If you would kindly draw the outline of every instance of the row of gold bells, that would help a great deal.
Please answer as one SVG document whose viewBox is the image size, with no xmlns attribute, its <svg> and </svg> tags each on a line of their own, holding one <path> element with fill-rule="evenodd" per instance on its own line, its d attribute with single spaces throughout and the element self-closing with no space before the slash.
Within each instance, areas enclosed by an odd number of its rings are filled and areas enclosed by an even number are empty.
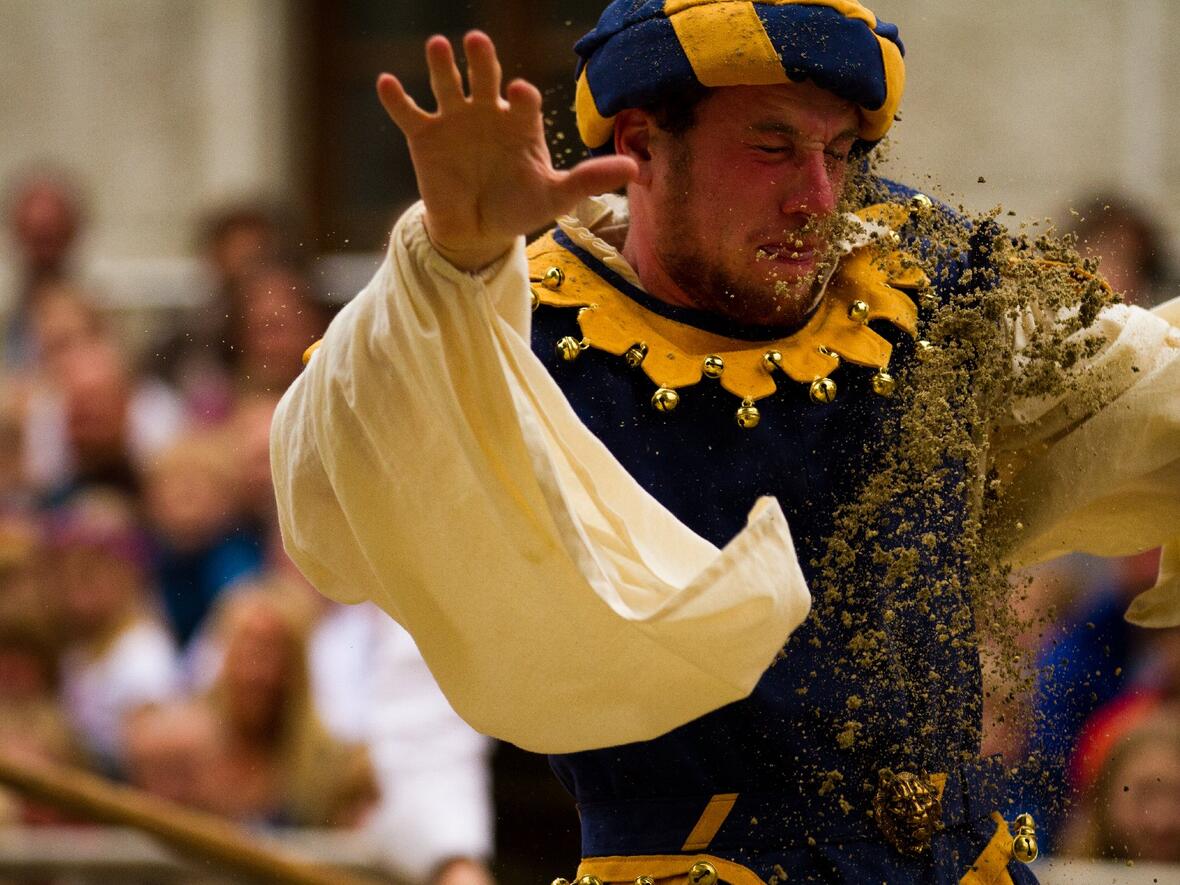
<svg viewBox="0 0 1180 885">
<path fill-rule="evenodd" d="M 830 377 L 821 377 L 812 381 L 809 387 L 809 396 L 814 403 L 827 405 L 835 401 L 838 391 L 837 383 Z M 588 341 L 566 336 L 557 342 L 556 351 L 565 362 L 573 362 L 590 346 Z M 667 413 L 675 410 L 681 401 L 679 391 L 661 386 L 654 393 L 651 400 L 652 406 L 658 411 Z M 751 399 L 744 399 L 734 417 L 742 429 L 752 429 L 760 423 L 760 411 Z M 875 394 L 885 397 L 892 396 L 896 389 L 896 380 L 884 367 L 873 375 L 871 383 Z M 702 374 L 711 379 L 721 378 L 725 368 L 724 358 L 717 355 L 707 355 L 702 362 Z M 647 345 L 641 342 L 633 345 L 623 356 L 629 367 L 634 369 L 641 366 L 648 353 Z M 782 369 L 782 353 L 772 349 L 763 355 L 763 364 L 769 374 Z M 834 352 L 821 348 L 825 355 L 839 358 Z M 855 302 L 854 308 L 864 302 Z"/>
<path fill-rule="evenodd" d="M 718 881 L 718 874 L 715 866 L 707 861 L 697 861 L 691 866 L 688 873 L 688 882 L 692 885 L 715 885 Z M 572 885 L 603 885 L 602 880 L 592 875 L 586 875 L 577 879 Z M 648 876 L 639 876 L 634 881 L 634 885 L 655 885 L 655 878 Z M 571 885 L 570 881 L 563 878 L 553 879 L 552 885 Z"/>
</svg>

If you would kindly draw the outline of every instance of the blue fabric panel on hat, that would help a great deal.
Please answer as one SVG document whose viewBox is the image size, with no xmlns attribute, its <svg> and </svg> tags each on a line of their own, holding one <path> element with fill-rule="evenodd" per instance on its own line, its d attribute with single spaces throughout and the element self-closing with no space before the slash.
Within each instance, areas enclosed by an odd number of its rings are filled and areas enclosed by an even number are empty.
<svg viewBox="0 0 1180 885">
<path fill-rule="evenodd" d="M 578 69 L 578 74 L 586 60 L 605 42 L 621 31 L 649 19 L 663 18 L 664 0 L 632 0 L 632 2 L 620 2 L 616 0 L 605 9 L 595 27 L 576 43 L 574 49 L 580 59 Z"/>
<path fill-rule="evenodd" d="M 596 106 L 602 115 L 609 117 L 626 107 L 641 107 L 665 97 L 679 85 L 688 86 L 696 82 L 695 74 L 677 38 L 674 28 L 668 19 L 660 17 L 643 21 L 614 36 L 594 53 L 587 75 Z"/>
<path fill-rule="evenodd" d="M 755 4 L 755 8 L 788 76 L 797 81 L 809 79 L 822 88 L 867 109 L 874 110 L 882 106 L 886 98 L 886 80 L 879 41 L 864 22 L 846 18 L 834 9 L 825 6 Z"/>
</svg>

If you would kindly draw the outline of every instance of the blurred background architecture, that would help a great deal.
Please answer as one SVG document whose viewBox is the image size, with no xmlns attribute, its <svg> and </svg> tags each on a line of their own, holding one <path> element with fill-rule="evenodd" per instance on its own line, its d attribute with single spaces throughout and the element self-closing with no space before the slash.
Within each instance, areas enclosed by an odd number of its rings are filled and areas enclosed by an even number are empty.
<svg viewBox="0 0 1180 885">
<path fill-rule="evenodd" d="M 394 218 L 416 198 L 406 147 L 374 96 L 377 73 L 392 69 L 425 101 L 424 37 L 481 26 L 498 42 L 507 75 L 530 78 L 545 94 L 549 142 L 559 164 L 582 157 L 571 113 L 574 41 L 595 22 L 605 0 L 0 0 L 0 194 L 5 234 L 0 251 L 0 746 L 78 766 L 247 825 L 333 827 L 374 836 L 351 856 L 409 881 L 464 885 L 540 882 L 573 872 L 577 854 L 576 813 L 541 759 L 481 739 L 453 717 L 406 636 L 373 610 L 331 607 L 310 592 L 277 547 L 265 438 L 276 399 L 299 370 L 301 351 L 375 270 Z M 874 0 L 880 17 L 899 23 L 908 51 L 908 87 L 900 124 L 883 150 L 886 173 L 972 212 L 1002 206 L 1001 222 L 1051 222 L 1075 233 L 1129 300 L 1148 306 L 1179 294 L 1173 258 L 1180 241 L 1180 58 L 1168 41 L 1180 28 L 1180 4 L 1163 0 Z M 1036 726 L 1028 733 L 992 727 L 988 749 L 1055 773 L 1057 790 L 1019 795 L 1055 824 L 1054 855 L 1180 863 L 1180 651 L 1175 632 L 1148 637 L 1121 622 L 1122 606 L 1152 575 L 1155 553 L 1123 562 L 1071 559 L 1032 576 L 1026 603 L 1057 619 L 1026 639 L 1029 654 L 1050 668 L 1026 702 Z M 25 826 L 75 824 L 56 809 L 0 794 L 0 865 L 35 843 L 10 838 Z M 1122 866 L 1093 868 L 1094 881 L 1138 881 Z M 1143 785 L 1144 803 L 1118 802 L 1124 781 Z M 1082 867 L 1061 868 L 1045 881 L 1088 881 Z M 159 872 L 163 861 L 132 846 L 126 855 Z"/>
</svg>

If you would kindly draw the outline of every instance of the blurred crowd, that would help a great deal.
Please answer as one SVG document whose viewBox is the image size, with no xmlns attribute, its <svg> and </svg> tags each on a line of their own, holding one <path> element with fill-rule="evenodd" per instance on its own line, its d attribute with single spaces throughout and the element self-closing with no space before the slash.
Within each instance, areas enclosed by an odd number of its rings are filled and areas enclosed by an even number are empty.
<svg viewBox="0 0 1180 885">
<path fill-rule="evenodd" d="M 392 869 L 412 880 L 475 885 L 489 880 L 493 816 L 489 744 L 453 716 L 406 633 L 371 607 L 340 607 L 318 596 L 288 562 L 278 537 L 268 459 L 268 428 L 278 397 L 302 369 L 301 353 L 322 334 L 332 312 L 304 267 L 290 215 L 259 202 L 214 211 L 200 226 L 195 250 L 207 282 L 201 308 L 159 317 L 144 347 L 133 348 L 77 271 L 74 256 L 87 219 L 82 192 L 62 175 L 35 171 L 10 184 L 5 204 L 9 251 L 18 275 L 0 345 L 0 741 L 6 752 L 77 766 L 251 826 L 368 827 L 387 848 Z M 1023 693 L 993 685 L 988 704 L 987 752 L 1002 753 L 1017 774 L 1013 803 L 1038 817 L 1042 847 L 1056 854 L 1180 862 L 1180 630 L 1151 633 L 1131 627 L 1120 617 L 1130 598 L 1154 580 L 1156 552 L 1117 562 L 1071 557 L 1024 575 L 1013 594 L 1029 627 L 1020 640 L 1036 679 Z M 505 882 L 545 875 L 571 868 L 577 854 L 576 821 L 551 778 L 541 785 L 538 765 L 500 747 L 497 766 L 500 843 Z M 1082 249 L 1102 258 L 1102 270 L 1127 300 L 1150 306 L 1169 285 L 1162 238 L 1149 216 L 1125 200 L 1109 195 L 1084 204 L 1070 219 Z M 56 810 L 3 792 L 0 825 L 63 822 Z"/>
<path fill-rule="evenodd" d="M 268 430 L 277 399 L 302 368 L 301 354 L 324 330 L 331 312 L 299 260 L 293 228 L 285 214 L 260 202 L 219 209 L 203 222 L 197 241 L 207 296 L 199 310 L 159 316 L 145 347 L 135 350 L 79 274 L 74 255 L 87 219 L 81 191 L 60 173 L 34 172 L 11 184 L 5 205 L 10 251 L 19 276 L 0 346 L 0 745 L 9 755 L 76 766 L 250 826 L 372 828 L 394 871 L 413 882 L 484 883 L 492 844 L 487 742 L 458 720 L 438 691 L 409 637 L 375 608 L 336 606 L 314 592 L 281 551 L 269 468 Z M 68 823 L 60 813 L 7 791 L 0 796 L 0 824 Z"/>
</svg>

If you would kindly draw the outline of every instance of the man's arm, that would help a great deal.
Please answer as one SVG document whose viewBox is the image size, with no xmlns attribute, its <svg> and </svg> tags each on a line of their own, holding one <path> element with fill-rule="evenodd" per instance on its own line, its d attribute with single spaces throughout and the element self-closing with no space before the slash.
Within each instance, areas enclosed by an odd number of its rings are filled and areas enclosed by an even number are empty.
<svg viewBox="0 0 1180 885">
<path fill-rule="evenodd" d="M 412 208 L 394 229 L 386 260 L 369 286 L 335 318 L 318 350 L 279 406 L 272 430 L 272 466 L 284 543 L 293 560 L 321 592 L 343 601 L 372 600 L 407 628 L 454 709 L 477 729 L 538 752 L 566 752 L 649 739 L 747 694 L 809 608 L 809 597 L 781 509 L 771 500 L 754 507 L 749 526 L 721 552 L 691 531 L 642 489 L 579 420 L 528 344 L 530 285 L 521 236 L 496 260 L 510 226 L 485 221 L 507 192 L 467 207 L 467 234 L 449 239 L 462 223 L 432 221 L 430 203 Z M 477 187 L 492 171 L 473 158 L 464 175 L 434 173 L 447 166 L 448 140 L 422 141 L 454 106 L 457 120 L 477 111 L 513 130 L 511 103 L 480 96 L 474 74 L 472 97 L 429 116 L 408 103 L 393 80 L 382 79 L 384 98 L 408 129 L 421 185 L 437 208 L 462 181 Z M 565 204 L 552 194 L 576 193 L 594 179 L 545 175 L 506 171 L 529 196 L 517 223 L 532 227 Z M 453 130 L 458 155 L 488 125 Z M 432 79 L 439 80 L 440 43 L 431 40 Z M 485 145 L 482 154 L 498 152 L 508 137 Z"/>
<path fill-rule="evenodd" d="M 1062 397 L 1017 403 L 1012 422 L 999 437 L 1000 446 L 1019 459 L 1006 516 L 1010 524 L 1019 526 L 1012 553 L 1016 564 L 1028 564 L 1074 550 L 1106 556 L 1127 555 L 1162 545 L 1166 546 L 1159 584 L 1133 601 L 1127 617 L 1144 626 L 1180 626 L 1180 326 L 1180 298 L 1150 312 L 1121 304 L 1105 309 L 1087 334 L 1101 337 L 1102 349 L 1078 365 L 1076 372 L 1088 377 Z"/>
</svg>

